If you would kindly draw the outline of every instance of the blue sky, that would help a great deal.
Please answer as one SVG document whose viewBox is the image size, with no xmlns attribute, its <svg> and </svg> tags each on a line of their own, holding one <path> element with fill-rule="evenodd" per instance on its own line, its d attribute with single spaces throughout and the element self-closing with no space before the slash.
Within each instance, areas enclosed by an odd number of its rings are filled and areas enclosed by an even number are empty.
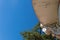
<svg viewBox="0 0 60 40">
<path fill-rule="evenodd" d="M 21 35 L 18 33 L 32 29 L 35 24 L 38 23 L 38 20 L 33 9 L 32 4 L 32 0 L 0 0 L 0 40 L 23 40 L 23 39 Z"/>
</svg>

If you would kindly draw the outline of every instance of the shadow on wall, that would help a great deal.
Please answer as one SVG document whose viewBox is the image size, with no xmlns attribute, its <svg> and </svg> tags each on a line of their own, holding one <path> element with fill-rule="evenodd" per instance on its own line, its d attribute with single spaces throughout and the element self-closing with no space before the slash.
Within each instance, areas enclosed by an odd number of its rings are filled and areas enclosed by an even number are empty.
<svg viewBox="0 0 60 40">
<path fill-rule="evenodd" d="M 59 18 L 59 25 L 60 23 L 60 4 L 59 7 L 59 16 L 58 14 Z"/>
</svg>

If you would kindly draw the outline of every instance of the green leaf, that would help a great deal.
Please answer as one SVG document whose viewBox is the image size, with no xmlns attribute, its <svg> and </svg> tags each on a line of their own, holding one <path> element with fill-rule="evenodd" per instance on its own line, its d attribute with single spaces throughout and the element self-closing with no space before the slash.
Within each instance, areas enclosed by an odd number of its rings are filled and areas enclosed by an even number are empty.
<svg viewBox="0 0 60 40">
<path fill-rule="evenodd" d="M 41 29 L 40 24 L 39 22 L 32 30 L 32 31 L 25 32 L 21 33 L 21 34 L 25 40 L 54 40 L 54 36 L 53 38 L 52 35 L 49 35 L 49 36 L 45 34 L 42 35 L 36 30 Z"/>
</svg>

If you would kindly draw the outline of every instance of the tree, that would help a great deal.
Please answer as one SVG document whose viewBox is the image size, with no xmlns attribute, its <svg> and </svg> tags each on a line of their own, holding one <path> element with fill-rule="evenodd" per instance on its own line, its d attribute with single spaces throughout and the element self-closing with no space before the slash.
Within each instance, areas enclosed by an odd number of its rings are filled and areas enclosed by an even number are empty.
<svg viewBox="0 0 60 40">
<path fill-rule="evenodd" d="M 38 23 L 32 30 L 32 31 L 27 32 L 23 32 L 20 34 L 24 36 L 22 37 L 26 40 L 55 40 L 55 37 L 51 37 L 53 36 L 51 35 L 42 34 L 41 31 L 42 28 L 40 27 L 40 23 Z M 40 28 L 40 31 L 37 30 L 39 30 Z M 58 38 L 57 40 L 59 40 Z"/>
</svg>

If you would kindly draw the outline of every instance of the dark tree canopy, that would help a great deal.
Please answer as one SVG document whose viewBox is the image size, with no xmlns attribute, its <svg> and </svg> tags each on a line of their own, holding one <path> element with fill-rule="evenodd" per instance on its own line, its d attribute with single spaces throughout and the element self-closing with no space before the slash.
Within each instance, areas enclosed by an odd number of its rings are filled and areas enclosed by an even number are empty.
<svg viewBox="0 0 60 40">
<path fill-rule="evenodd" d="M 39 22 L 32 30 L 33 31 L 23 32 L 20 34 L 23 36 L 24 40 L 55 40 L 55 37 L 52 37 L 52 35 L 41 34 L 41 30 L 40 26 L 39 28 L 40 24 Z M 37 30 L 40 29 L 40 31 Z M 59 40 L 58 38 L 57 40 Z"/>
</svg>

